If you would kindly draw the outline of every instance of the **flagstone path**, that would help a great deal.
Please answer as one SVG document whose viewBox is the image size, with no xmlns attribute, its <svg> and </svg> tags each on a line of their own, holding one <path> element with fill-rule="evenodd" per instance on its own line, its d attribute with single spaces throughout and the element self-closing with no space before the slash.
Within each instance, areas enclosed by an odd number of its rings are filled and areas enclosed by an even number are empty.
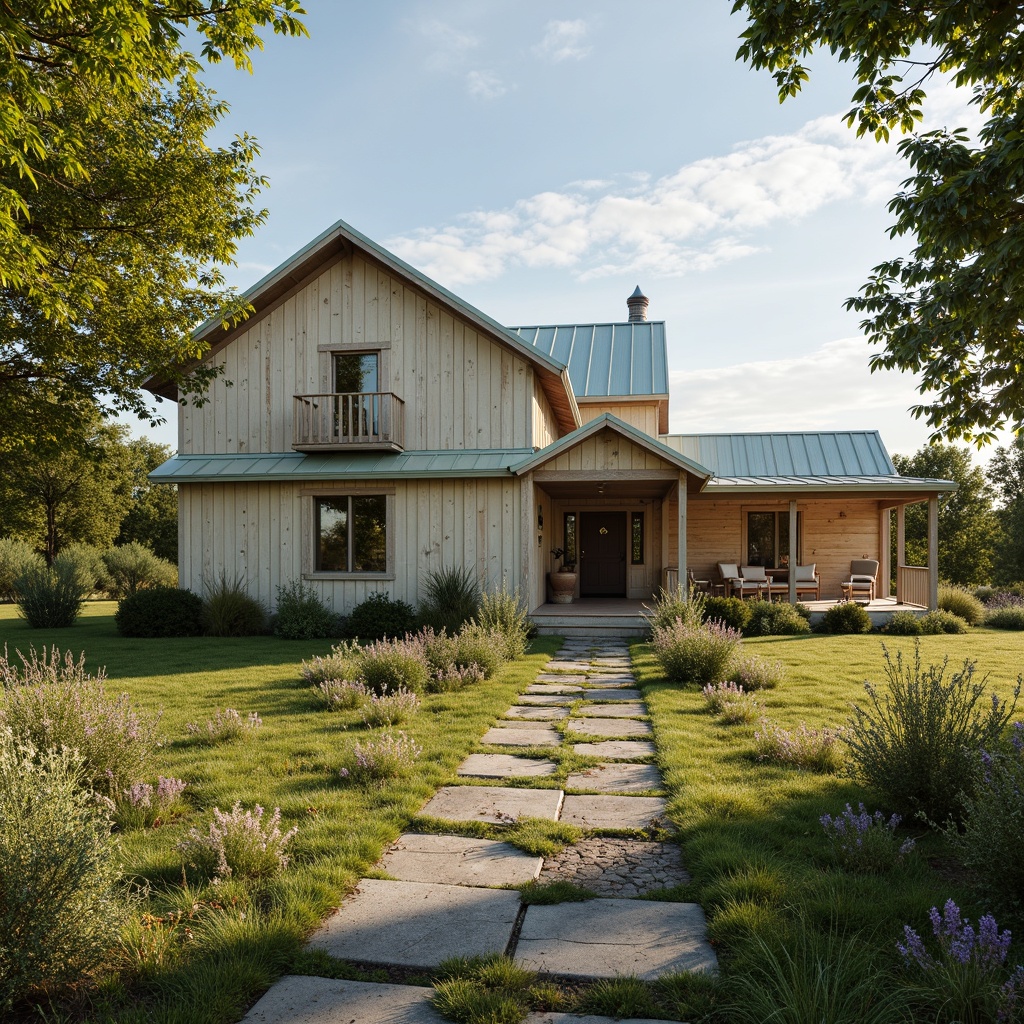
<svg viewBox="0 0 1024 1024">
<path fill-rule="evenodd" d="M 457 771 L 462 784 L 441 787 L 420 812 L 425 816 L 458 823 L 509 824 L 522 817 L 558 820 L 588 830 L 586 838 L 543 860 L 504 842 L 453 835 L 403 834 L 378 865 L 387 878 L 362 879 L 355 891 L 313 937 L 310 945 L 338 958 L 363 964 L 430 970 L 449 957 L 506 953 L 525 967 L 553 977 L 576 981 L 634 975 L 649 981 L 670 973 L 717 970 L 716 956 L 708 942 L 702 908 L 692 903 L 635 899 L 688 882 L 677 843 L 662 840 L 669 827 L 650 725 L 624 643 L 568 640 L 524 694 L 481 739 L 484 749 L 467 757 Z M 245 1016 L 249 1024 L 438 1024 L 443 1020 L 430 1004 L 431 988 L 289 976 L 273 987 Z M 523 906 L 515 887 L 531 880 L 571 882 L 598 897 L 582 902 Z M 560 766 L 546 751 L 567 748 L 592 760 L 567 776 L 563 789 L 551 788 Z M 534 1013 L 526 1024 L 610 1024 L 610 1017 Z"/>
</svg>

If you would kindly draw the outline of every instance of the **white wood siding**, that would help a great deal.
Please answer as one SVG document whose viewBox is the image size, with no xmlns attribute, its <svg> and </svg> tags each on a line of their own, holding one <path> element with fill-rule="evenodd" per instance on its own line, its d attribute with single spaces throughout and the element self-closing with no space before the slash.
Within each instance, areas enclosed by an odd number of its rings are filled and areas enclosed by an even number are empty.
<svg viewBox="0 0 1024 1024">
<path fill-rule="evenodd" d="M 658 403 L 622 402 L 611 401 L 596 403 L 585 401 L 578 402 L 581 419 L 584 424 L 605 413 L 609 413 L 655 438 L 659 435 L 658 422 L 659 424 Z"/>
<path fill-rule="evenodd" d="M 536 448 L 543 448 L 550 444 L 560 436 L 558 425 L 549 401 L 543 389 L 539 387 L 534 379 L 532 389 L 533 395 L 532 404 L 533 416 L 531 445 Z"/>
<path fill-rule="evenodd" d="M 644 470 L 676 471 L 674 467 L 659 456 L 632 442 L 613 430 L 604 429 L 578 443 L 567 451 L 544 463 L 536 470 L 543 473 L 575 471 L 607 471 L 611 473 Z"/>
</svg>

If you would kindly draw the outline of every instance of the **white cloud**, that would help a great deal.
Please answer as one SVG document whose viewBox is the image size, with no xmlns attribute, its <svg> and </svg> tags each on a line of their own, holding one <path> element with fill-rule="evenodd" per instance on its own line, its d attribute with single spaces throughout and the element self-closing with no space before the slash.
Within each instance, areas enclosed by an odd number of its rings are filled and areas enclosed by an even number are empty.
<svg viewBox="0 0 1024 1024">
<path fill-rule="evenodd" d="M 484 70 L 471 70 L 466 77 L 466 84 L 469 94 L 475 98 L 485 100 L 492 100 L 504 95 L 509 91 L 498 76 L 492 72 Z"/>
<path fill-rule="evenodd" d="M 547 23 L 543 40 L 532 50 L 538 58 L 559 62 L 570 59 L 579 61 L 589 55 L 591 48 L 582 44 L 589 28 L 583 19 L 575 20 L 554 20 Z"/>
<path fill-rule="evenodd" d="M 428 69 L 441 72 L 451 71 L 464 60 L 466 54 L 481 45 L 479 38 L 470 33 L 463 31 L 437 19 L 427 19 L 412 23 L 412 29 L 424 38 L 428 45 L 425 62 Z"/>
</svg>

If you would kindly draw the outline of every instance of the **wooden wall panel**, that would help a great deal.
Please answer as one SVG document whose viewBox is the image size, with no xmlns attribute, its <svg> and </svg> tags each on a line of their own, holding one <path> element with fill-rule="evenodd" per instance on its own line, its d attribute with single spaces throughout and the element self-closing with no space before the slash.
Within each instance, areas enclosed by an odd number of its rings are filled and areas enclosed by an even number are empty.
<svg viewBox="0 0 1024 1024">
<path fill-rule="evenodd" d="M 656 470 L 675 469 L 657 455 L 630 441 L 619 433 L 606 429 L 584 440 L 538 468 L 547 471 L 602 471 Z"/>
<path fill-rule="evenodd" d="M 579 407 L 581 418 L 584 424 L 605 413 L 609 413 L 652 436 L 657 438 L 659 434 L 658 425 L 658 407 L 656 403 L 618 403 L 612 402 L 600 403 L 580 402 Z"/>
</svg>

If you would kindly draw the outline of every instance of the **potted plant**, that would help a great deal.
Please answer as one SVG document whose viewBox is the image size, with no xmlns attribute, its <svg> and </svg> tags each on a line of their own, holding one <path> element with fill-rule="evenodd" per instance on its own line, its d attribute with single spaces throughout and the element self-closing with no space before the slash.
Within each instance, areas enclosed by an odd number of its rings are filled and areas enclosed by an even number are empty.
<svg viewBox="0 0 1024 1024">
<path fill-rule="evenodd" d="M 577 576 L 575 570 L 575 563 L 563 561 L 558 570 L 547 574 L 552 594 L 552 602 L 565 604 L 572 603 L 576 585 Z M 559 547 L 551 550 L 552 556 L 556 559 L 562 559 L 565 552 L 563 548 Z"/>
</svg>

